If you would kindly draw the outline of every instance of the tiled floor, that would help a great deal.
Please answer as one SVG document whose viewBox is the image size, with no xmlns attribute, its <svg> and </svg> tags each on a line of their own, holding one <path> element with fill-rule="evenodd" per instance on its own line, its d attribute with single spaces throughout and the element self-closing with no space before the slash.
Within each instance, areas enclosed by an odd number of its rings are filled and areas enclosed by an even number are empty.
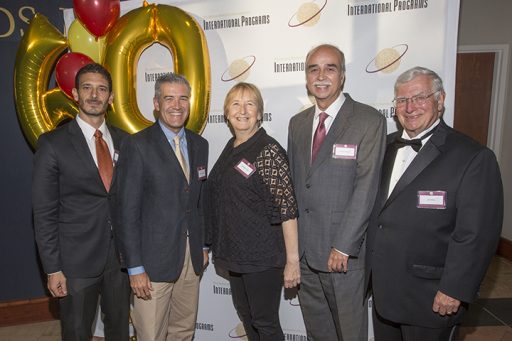
<svg viewBox="0 0 512 341">
<path fill-rule="evenodd" d="M 461 341 L 512 341 L 512 262 L 500 257 L 495 257 L 487 273 L 481 288 L 480 299 L 470 306 L 462 327 L 459 339 Z M 49 322 L 37 323 L 33 324 L 0 328 L 0 341 L 60 341 L 60 332 L 59 321 L 51 321 Z M 103 340 L 96 338 L 92 341 L 96 341 Z M 213 341 L 224 341 L 222 340 L 210 340 Z"/>
<path fill-rule="evenodd" d="M 512 341 L 512 262 L 500 257 L 495 257 L 491 265 L 481 286 L 480 297 L 475 303 L 470 306 L 468 313 L 465 317 L 461 331 L 460 340 L 467 341 Z"/>
</svg>

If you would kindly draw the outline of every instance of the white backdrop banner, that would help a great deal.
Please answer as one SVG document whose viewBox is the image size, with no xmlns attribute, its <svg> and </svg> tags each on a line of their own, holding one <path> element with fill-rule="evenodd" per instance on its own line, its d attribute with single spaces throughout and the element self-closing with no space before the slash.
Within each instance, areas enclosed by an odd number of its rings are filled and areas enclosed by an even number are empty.
<svg viewBox="0 0 512 341">
<path fill-rule="evenodd" d="M 263 127 L 286 148 L 288 120 L 296 113 L 312 105 L 305 88 L 305 56 L 311 48 L 321 43 L 334 44 L 344 51 L 346 59 L 346 80 L 344 90 L 356 100 L 376 107 L 388 120 L 388 133 L 396 130 L 392 105 L 394 81 L 401 72 L 418 65 L 433 69 L 443 78 L 447 95 L 444 119 L 451 126 L 453 122 L 456 53 L 459 7 L 459 0 L 397 0 L 389 1 L 367 0 L 268 0 L 250 1 L 228 0 L 192 0 L 188 1 L 153 1 L 158 4 L 166 4 L 178 7 L 192 15 L 205 33 L 211 62 L 211 99 L 207 125 L 202 134 L 210 143 L 210 169 L 231 135 L 223 117 L 223 101 L 228 90 L 237 82 L 244 81 L 253 83 L 259 87 L 263 95 L 265 107 Z M 210 266 L 202 278 L 200 300 L 195 341 L 245 339 L 243 328 L 232 305 L 229 283 Z M 154 83 L 152 75 L 173 70 L 171 51 L 156 42 L 143 52 L 138 64 L 137 79 L 137 102 L 140 110 L 147 119 L 154 121 L 152 100 Z M 286 340 L 307 340 L 297 297 L 293 292 L 285 292 L 281 303 L 280 316 Z M 121 15 L 142 5 L 142 0 L 121 1 Z M 63 11 L 67 28 L 72 23 L 74 15 L 72 9 Z"/>
</svg>

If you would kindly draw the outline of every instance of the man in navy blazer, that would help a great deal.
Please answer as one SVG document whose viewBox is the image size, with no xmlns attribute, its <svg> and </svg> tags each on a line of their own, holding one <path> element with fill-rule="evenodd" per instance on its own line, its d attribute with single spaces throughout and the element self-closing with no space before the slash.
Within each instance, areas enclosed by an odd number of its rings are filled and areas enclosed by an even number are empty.
<svg viewBox="0 0 512 341">
<path fill-rule="evenodd" d="M 499 240 L 503 215 L 503 193 L 499 167 L 492 151 L 446 125 L 442 119 L 445 96 L 442 81 L 436 73 L 426 68 L 416 67 L 401 74 L 395 84 L 395 112 L 402 129 L 389 136 L 383 167 L 380 187 L 368 230 L 367 269 L 366 283 L 371 285 L 373 292 L 373 321 L 376 340 L 455 340 L 458 325 L 469 302 L 474 300 Z"/>
<path fill-rule="evenodd" d="M 208 158 L 208 144 L 205 139 L 184 127 L 189 114 L 191 89 L 189 83 L 183 76 L 172 73 L 161 76 L 155 83 L 154 107 L 159 117 L 155 124 L 128 138 L 119 161 L 119 199 L 121 223 L 120 229 L 121 253 L 130 276 L 130 284 L 135 295 L 132 318 L 139 341 L 179 340 L 192 340 L 194 335 L 199 293 L 199 278 L 208 260 L 208 253 L 204 251 L 204 223 L 203 204 Z"/>
<path fill-rule="evenodd" d="M 112 183 L 104 183 L 99 173 L 95 133 L 100 131 L 110 153 L 105 162 L 115 163 L 122 140 L 128 134 L 106 123 L 105 118 L 108 106 L 113 100 L 111 75 L 100 64 L 89 64 L 80 69 L 76 76 L 73 97 L 78 102 L 79 112 L 74 120 L 54 130 L 40 136 L 34 161 L 33 180 L 33 207 L 35 236 L 44 270 L 48 275 L 48 288 L 53 297 L 59 297 L 60 313 L 63 340 L 90 340 L 92 336 L 92 324 L 95 317 L 98 299 L 101 293 L 101 310 L 105 315 L 104 320 L 106 340 L 116 340 L 125 341 L 129 339 L 129 297 L 130 291 L 127 274 L 121 270 L 114 241 L 113 206 L 112 199 L 116 190 L 115 165 Z"/>
</svg>

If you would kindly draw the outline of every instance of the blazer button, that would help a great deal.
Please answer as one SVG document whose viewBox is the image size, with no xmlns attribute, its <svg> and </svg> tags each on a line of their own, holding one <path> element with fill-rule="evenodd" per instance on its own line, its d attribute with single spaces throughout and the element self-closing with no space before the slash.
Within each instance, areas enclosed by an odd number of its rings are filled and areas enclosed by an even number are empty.
<svg viewBox="0 0 512 341">
<path fill-rule="evenodd" d="M 306 185 L 306 188 L 308 188 L 308 190 L 311 186 L 308 182 Z"/>
<path fill-rule="evenodd" d="M 384 228 L 383 227 L 382 224 L 379 224 L 378 227 L 380 229 Z"/>
<path fill-rule="evenodd" d="M 309 213 L 309 209 L 307 207 L 305 210 L 306 213 Z"/>
</svg>

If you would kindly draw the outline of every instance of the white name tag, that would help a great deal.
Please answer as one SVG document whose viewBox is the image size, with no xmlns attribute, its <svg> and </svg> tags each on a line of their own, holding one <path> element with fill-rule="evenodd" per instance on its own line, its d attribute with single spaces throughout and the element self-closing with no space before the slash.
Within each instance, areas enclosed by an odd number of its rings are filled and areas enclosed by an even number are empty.
<svg viewBox="0 0 512 341">
<path fill-rule="evenodd" d="M 418 208 L 435 209 L 446 209 L 446 205 L 447 191 L 418 191 L 418 201 L 417 206 Z"/>
<path fill-rule="evenodd" d="M 241 174 L 246 178 L 248 178 L 254 173 L 256 169 L 254 165 L 249 162 L 245 159 L 242 159 L 234 168 Z"/>
<path fill-rule="evenodd" d="M 205 180 L 206 178 L 206 170 L 205 166 L 199 166 L 198 168 L 197 166 L 198 179 L 201 180 Z"/>
<path fill-rule="evenodd" d="M 332 158 L 339 159 L 356 159 L 357 155 L 357 145 L 351 144 L 334 144 L 333 147 Z"/>
</svg>

